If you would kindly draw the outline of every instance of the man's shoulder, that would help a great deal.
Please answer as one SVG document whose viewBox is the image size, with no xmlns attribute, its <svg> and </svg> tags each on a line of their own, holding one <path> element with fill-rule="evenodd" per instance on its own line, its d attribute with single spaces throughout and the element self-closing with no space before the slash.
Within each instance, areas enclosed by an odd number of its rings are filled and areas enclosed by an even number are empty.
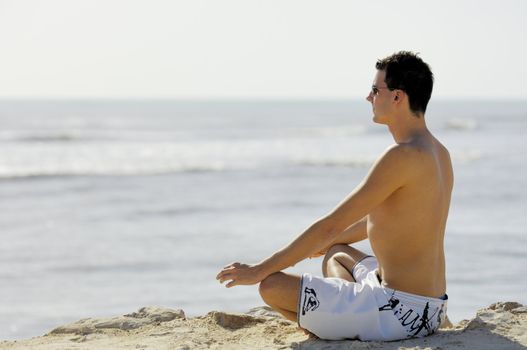
<svg viewBox="0 0 527 350">
<path fill-rule="evenodd" d="M 378 163 L 383 163 L 388 165 L 392 169 L 391 173 L 407 179 L 407 181 L 423 174 L 435 163 L 433 154 L 427 148 L 417 144 L 407 143 L 401 143 L 389 146 L 381 157 Z"/>
<path fill-rule="evenodd" d="M 417 161 L 427 156 L 428 150 L 421 145 L 409 143 L 395 143 L 387 148 L 381 158 L 389 161 L 393 161 L 407 163 L 414 161 Z"/>
</svg>

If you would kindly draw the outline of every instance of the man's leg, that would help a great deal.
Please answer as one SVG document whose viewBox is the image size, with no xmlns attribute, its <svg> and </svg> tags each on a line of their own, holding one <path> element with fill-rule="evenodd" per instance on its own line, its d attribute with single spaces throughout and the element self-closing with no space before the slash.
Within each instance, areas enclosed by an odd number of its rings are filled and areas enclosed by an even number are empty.
<svg viewBox="0 0 527 350">
<path fill-rule="evenodd" d="M 260 294 L 265 302 L 276 311 L 280 312 L 283 316 L 292 321 L 297 321 L 297 312 L 300 283 L 300 278 L 302 277 L 281 272 L 277 272 L 270 275 L 261 282 L 259 288 Z"/>
<path fill-rule="evenodd" d="M 356 263 L 368 255 L 350 246 L 341 244 L 338 244 L 331 247 L 325 255 L 322 265 L 322 270 L 324 277 L 337 277 L 351 282 L 355 282 L 351 272 Z"/>
<path fill-rule="evenodd" d="M 300 283 L 301 277 L 281 272 L 278 272 L 270 275 L 261 282 L 259 288 L 260 294 L 265 302 L 271 307 L 282 314 L 288 319 L 293 321 L 297 321 L 297 312 Z M 369 255 L 347 245 L 335 245 L 328 250 L 323 262 L 323 273 L 325 277 L 338 277 L 349 281 L 354 282 L 351 271 L 355 263 Z"/>
</svg>

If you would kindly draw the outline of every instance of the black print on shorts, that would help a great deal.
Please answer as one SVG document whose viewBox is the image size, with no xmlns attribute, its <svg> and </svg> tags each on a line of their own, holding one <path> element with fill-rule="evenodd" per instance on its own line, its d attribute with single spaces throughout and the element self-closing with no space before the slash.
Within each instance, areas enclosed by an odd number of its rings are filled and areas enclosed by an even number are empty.
<svg viewBox="0 0 527 350">
<path fill-rule="evenodd" d="M 423 328 L 426 329 L 428 335 L 433 333 L 433 330 L 430 323 L 432 317 L 429 318 L 428 314 L 429 310 L 429 303 L 427 302 L 418 326 L 417 330 L 415 330 L 414 336 L 420 333 Z M 414 330 L 413 328 L 412 331 Z"/>
<path fill-rule="evenodd" d="M 304 292 L 305 298 L 304 296 L 304 301 L 302 309 L 302 315 L 305 315 L 307 311 L 312 311 L 318 308 L 320 304 L 319 300 L 317 298 L 315 290 L 311 288 L 305 287 Z"/>
<path fill-rule="evenodd" d="M 400 318 L 398 318 L 401 323 L 407 330 L 410 336 L 431 335 L 435 330 L 432 325 L 432 321 L 438 310 L 431 315 L 428 314 L 430 309 L 428 301 L 422 311 L 422 315 L 412 309 L 408 309 Z M 425 334 L 421 334 L 423 330 L 427 332 Z"/>
<path fill-rule="evenodd" d="M 396 298 L 392 295 L 387 304 L 380 307 L 378 311 L 383 311 L 392 310 L 402 325 L 407 331 L 409 337 L 419 336 L 422 332 L 428 335 L 434 332 L 433 323 L 432 325 L 433 318 L 437 315 L 437 324 L 441 324 L 441 316 L 443 312 L 443 306 L 431 315 L 429 314 L 430 310 L 429 302 L 427 303 L 421 313 L 421 314 L 413 309 L 407 307 L 401 303 L 399 299 Z"/>
<path fill-rule="evenodd" d="M 391 310 L 395 309 L 398 304 L 400 303 L 399 299 L 396 298 L 392 296 L 388 302 L 388 304 L 384 305 L 378 309 L 381 311 Z"/>
<path fill-rule="evenodd" d="M 440 324 L 442 323 L 442 316 L 444 312 L 443 310 L 444 306 L 445 305 L 441 305 L 441 307 L 438 313 L 437 318 L 437 323 Z"/>
</svg>

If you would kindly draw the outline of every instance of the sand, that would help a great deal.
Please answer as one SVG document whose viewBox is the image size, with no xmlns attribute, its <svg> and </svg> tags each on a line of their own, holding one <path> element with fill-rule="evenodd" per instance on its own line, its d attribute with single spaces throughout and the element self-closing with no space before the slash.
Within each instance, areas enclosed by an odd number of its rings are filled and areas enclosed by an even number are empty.
<svg viewBox="0 0 527 350">
<path fill-rule="evenodd" d="M 204 316 L 187 319 L 183 311 L 158 307 L 145 307 L 133 313 L 117 317 L 101 319 L 84 319 L 71 324 L 56 328 L 46 335 L 26 340 L 0 342 L 0 349 L 69 349 L 219 349 L 388 349 L 392 350 L 407 349 L 523 349 L 527 349 L 527 307 L 515 302 L 499 302 L 477 312 L 476 316 L 470 320 L 465 320 L 448 329 L 442 329 L 435 334 L 425 338 L 392 342 L 326 341 L 311 338 L 302 332 L 295 324 L 284 319 L 266 307 L 255 308 L 244 314 L 236 314 L 221 312 L 211 312 Z"/>
</svg>

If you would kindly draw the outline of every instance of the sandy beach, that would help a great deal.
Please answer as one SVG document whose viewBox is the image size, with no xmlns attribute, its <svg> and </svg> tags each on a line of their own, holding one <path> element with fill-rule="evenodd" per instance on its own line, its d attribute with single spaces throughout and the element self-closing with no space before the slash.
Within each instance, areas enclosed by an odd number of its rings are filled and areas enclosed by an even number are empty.
<svg viewBox="0 0 527 350">
<path fill-rule="evenodd" d="M 133 313 L 117 317 L 101 319 L 92 318 L 80 320 L 71 324 L 59 327 L 42 336 L 26 340 L 0 342 L 0 349 L 39 349 L 43 350 L 60 349 L 259 349 L 432 349 L 527 349 L 527 306 L 514 302 L 498 302 L 478 311 L 472 319 L 463 321 L 447 329 L 442 329 L 435 334 L 426 338 L 392 342 L 326 341 L 311 338 L 298 328 L 296 324 L 286 320 L 268 308 L 264 307 L 257 307 L 244 314 L 236 314 L 214 311 L 203 316 L 187 319 L 183 310 L 155 307 L 145 307 Z"/>
</svg>

